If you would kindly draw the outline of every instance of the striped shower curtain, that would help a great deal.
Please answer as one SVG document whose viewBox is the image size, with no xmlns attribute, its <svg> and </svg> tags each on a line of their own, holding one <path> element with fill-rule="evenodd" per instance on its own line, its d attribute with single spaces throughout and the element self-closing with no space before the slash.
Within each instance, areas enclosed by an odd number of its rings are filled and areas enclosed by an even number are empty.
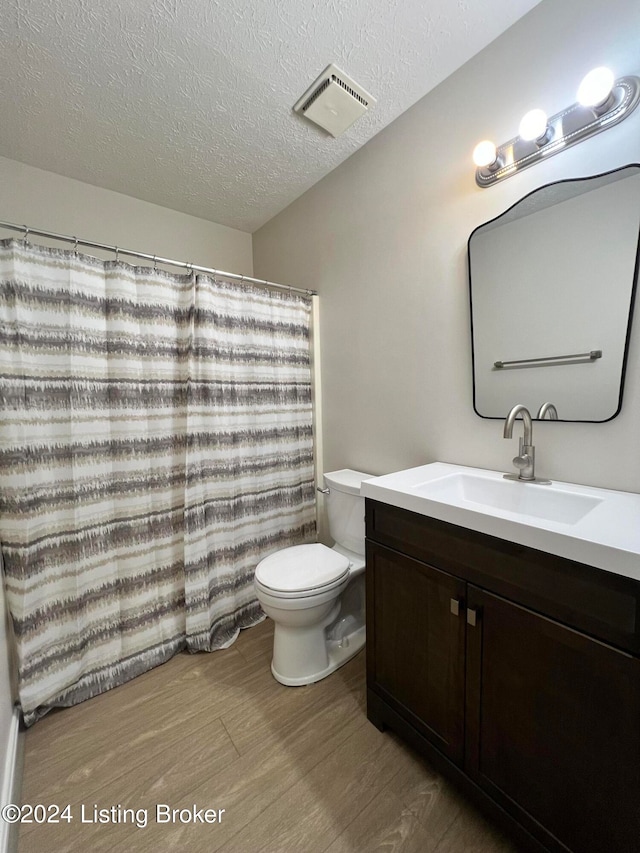
<svg viewBox="0 0 640 853">
<path fill-rule="evenodd" d="M 186 406 L 187 422 L 185 526 L 185 589 L 188 644 L 191 649 L 206 650 L 223 647 L 234 640 L 240 628 L 254 623 L 262 615 L 253 591 L 253 578 L 258 560 L 268 553 L 296 542 L 311 541 L 315 532 L 315 504 L 312 445 L 309 351 L 309 298 L 300 295 L 276 293 L 248 285 L 236 285 L 199 275 L 195 283 L 195 308 Z M 228 605 L 230 597 L 236 603 L 232 612 Z"/>
<path fill-rule="evenodd" d="M 53 707 L 70 705 L 109 689 L 166 660 L 181 649 L 208 650 L 228 646 L 242 629 L 263 618 L 251 585 L 256 562 L 275 549 L 314 538 L 314 510 L 309 353 L 309 301 L 305 296 L 276 293 L 206 277 L 183 276 L 9 240 L 0 243 L 0 534 L 8 604 L 16 635 L 20 701 L 27 726 Z"/>
</svg>

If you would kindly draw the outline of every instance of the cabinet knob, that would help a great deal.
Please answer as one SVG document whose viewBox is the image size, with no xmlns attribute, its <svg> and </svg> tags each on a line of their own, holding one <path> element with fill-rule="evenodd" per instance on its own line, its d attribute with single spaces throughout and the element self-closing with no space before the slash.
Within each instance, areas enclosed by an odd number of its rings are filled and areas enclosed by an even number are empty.
<svg viewBox="0 0 640 853">
<path fill-rule="evenodd" d="M 460 600 L 452 598 L 450 600 L 450 611 L 452 615 L 456 616 L 460 616 Z"/>
<path fill-rule="evenodd" d="M 477 609 L 473 608 L 467 608 L 467 623 L 472 627 L 476 627 L 479 613 Z"/>
</svg>

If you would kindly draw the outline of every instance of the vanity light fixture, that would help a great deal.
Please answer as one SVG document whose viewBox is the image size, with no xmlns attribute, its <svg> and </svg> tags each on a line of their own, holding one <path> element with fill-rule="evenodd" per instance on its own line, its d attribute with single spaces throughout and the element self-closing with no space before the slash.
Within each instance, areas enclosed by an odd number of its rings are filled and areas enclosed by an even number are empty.
<svg viewBox="0 0 640 853">
<path fill-rule="evenodd" d="M 634 110 L 640 99 L 640 79 L 635 76 L 622 77 L 616 80 L 612 71 L 608 68 L 600 67 L 589 72 L 581 82 L 577 95 L 577 102 L 560 112 L 548 118 L 542 109 L 533 109 L 521 119 L 518 136 L 499 147 L 487 139 L 480 143 L 474 148 L 473 159 L 476 166 L 476 183 L 481 187 L 488 187 L 556 153 L 620 122 Z"/>
<path fill-rule="evenodd" d="M 610 104 L 611 96 L 614 85 L 614 75 L 612 71 L 605 67 L 598 67 L 589 72 L 583 79 L 577 93 L 577 100 L 582 106 L 591 107 L 598 113 L 604 112 L 605 108 Z"/>
<path fill-rule="evenodd" d="M 524 115 L 519 126 L 519 134 L 521 139 L 525 141 L 535 141 L 538 147 L 547 143 L 553 134 L 553 129 L 549 126 L 546 113 L 540 109 L 534 109 Z"/>
<path fill-rule="evenodd" d="M 477 144 L 473 153 L 473 159 L 476 166 L 489 168 L 494 171 L 500 166 L 497 156 L 497 152 L 495 144 L 489 140 L 484 140 Z"/>
</svg>

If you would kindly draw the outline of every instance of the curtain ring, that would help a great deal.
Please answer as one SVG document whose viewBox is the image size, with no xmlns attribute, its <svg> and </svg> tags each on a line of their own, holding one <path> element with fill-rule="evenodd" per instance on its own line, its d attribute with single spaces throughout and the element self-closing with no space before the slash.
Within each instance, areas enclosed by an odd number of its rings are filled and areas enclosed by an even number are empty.
<svg viewBox="0 0 640 853">
<path fill-rule="evenodd" d="M 78 239 L 75 235 L 74 237 L 74 253 L 77 257 L 78 241 Z"/>
<path fill-rule="evenodd" d="M 116 265 L 119 261 L 119 249 L 116 245 L 115 250 L 115 259 Z"/>
<path fill-rule="evenodd" d="M 24 230 L 24 235 L 23 240 L 26 244 L 28 240 L 28 236 L 30 229 L 25 225 L 23 226 Z"/>
<path fill-rule="evenodd" d="M 154 272 L 157 268 L 157 257 L 155 254 L 153 257 L 153 266 Z"/>
</svg>

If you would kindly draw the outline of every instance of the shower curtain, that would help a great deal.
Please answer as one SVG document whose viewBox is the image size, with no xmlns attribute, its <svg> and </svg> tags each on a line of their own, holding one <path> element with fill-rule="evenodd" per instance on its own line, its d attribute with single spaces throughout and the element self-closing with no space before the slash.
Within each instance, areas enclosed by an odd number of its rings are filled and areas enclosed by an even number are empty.
<svg viewBox="0 0 640 853">
<path fill-rule="evenodd" d="M 240 630 L 263 618 L 251 584 L 257 561 L 277 548 L 312 540 L 315 531 L 309 342 L 310 299 L 302 295 L 276 292 L 201 276 L 183 276 L 7 239 L 0 242 L 0 530 L 8 604 L 15 630 L 21 707 L 28 726 L 54 706 L 72 705 L 123 682 L 169 658 L 181 649 L 210 650 L 231 644 Z"/>
<path fill-rule="evenodd" d="M 253 590 L 254 569 L 261 556 L 298 541 L 311 541 L 315 532 L 315 492 L 314 488 L 309 353 L 309 298 L 216 281 L 200 275 L 195 282 L 195 310 L 187 398 L 186 492 L 185 511 L 185 584 L 187 635 L 190 648 L 204 651 L 232 643 L 241 627 L 254 623 L 261 615 Z M 236 603 L 232 613 L 227 605 L 230 595 Z"/>
</svg>

